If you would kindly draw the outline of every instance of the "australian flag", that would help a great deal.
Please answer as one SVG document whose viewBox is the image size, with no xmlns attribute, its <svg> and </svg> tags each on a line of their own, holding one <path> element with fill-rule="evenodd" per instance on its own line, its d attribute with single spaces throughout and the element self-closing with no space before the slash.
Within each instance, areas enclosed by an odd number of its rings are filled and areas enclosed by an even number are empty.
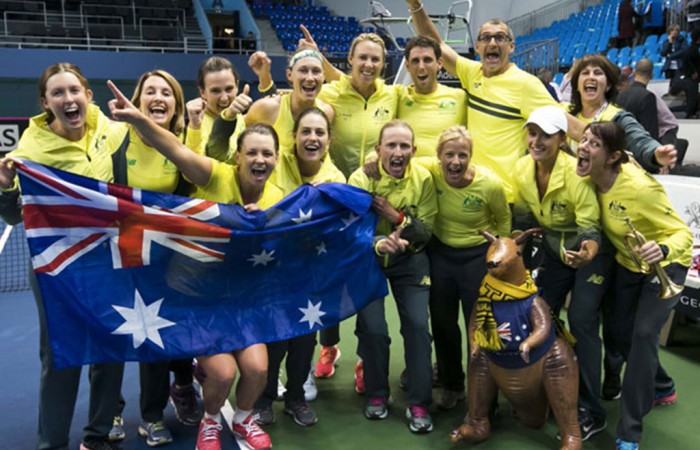
<svg viewBox="0 0 700 450">
<path fill-rule="evenodd" d="M 371 196 L 363 191 L 343 184 L 305 185 L 265 212 L 246 213 L 242 207 L 152 192 L 93 180 L 26 161 L 19 168 L 25 225 L 33 265 L 43 297 L 55 366 L 59 368 L 109 361 L 155 361 L 216 354 L 242 348 L 252 344 L 291 338 L 333 325 L 362 309 L 367 303 L 387 294 L 386 280 L 377 263 L 371 244 L 377 219 L 370 209 Z"/>
</svg>

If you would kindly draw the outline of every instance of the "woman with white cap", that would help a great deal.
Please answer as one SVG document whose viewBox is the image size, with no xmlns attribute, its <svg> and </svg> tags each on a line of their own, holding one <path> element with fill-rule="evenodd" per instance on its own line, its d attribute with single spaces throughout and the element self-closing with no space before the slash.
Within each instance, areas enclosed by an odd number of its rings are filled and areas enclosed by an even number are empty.
<svg viewBox="0 0 700 450">
<path fill-rule="evenodd" d="M 557 317 L 569 291 L 571 296 L 568 314 L 571 331 L 577 341 L 575 348 L 580 367 L 579 420 L 583 441 L 606 427 L 606 412 L 597 399 L 600 390 L 601 368 L 601 341 L 599 337 L 599 308 L 608 283 L 613 260 L 610 245 L 602 241 L 600 229 L 600 211 L 594 187 L 589 180 L 575 176 L 577 161 L 566 143 L 567 120 L 563 110 L 555 106 L 546 106 L 534 110 L 526 123 L 529 154 L 518 161 L 514 173 L 514 232 L 535 225 L 543 228 L 543 257 L 536 280 L 544 298 Z"/>
</svg>

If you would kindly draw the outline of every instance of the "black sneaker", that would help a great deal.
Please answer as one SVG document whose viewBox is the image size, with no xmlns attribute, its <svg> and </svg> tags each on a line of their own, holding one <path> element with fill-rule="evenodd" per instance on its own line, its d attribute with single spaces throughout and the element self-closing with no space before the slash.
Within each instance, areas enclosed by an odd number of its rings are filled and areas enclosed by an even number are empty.
<svg viewBox="0 0 700 450">
<path fill-rule="evenodd" d="M 86 437 L 82 442 L 80 446 L 80 450 L 122 450 L 122 447 L 115 443 L 109 441 L 106 437 L 102 439 L 94 437 Z"/>
<path fill-rule="evenodd" d="M 601 394 L 601 398 L 608 401 L 620 399 L 621 395 L 621 379 L 619 374 L 610 374 L 606 373 L 602 387 Z"/>
<path fill-rule="evenodd" d="M 602 431 L 607 427 L 607 423 L 605 419 L 596 419 L 586 412 L 579 411 L 579 425 L 581 432 L 581 438 L 583 442 L 587 440 L 594 435 Z"/>
<path fill-rule="evenodd" d="M 581 435 L 581 440 L 585 441 L 602 431 L 607 427 L 607 423 L 605 419 L 597 419 L 591 416 L 586 409 L 579 408 L 578 413 L 578 419 Z M 562 440 L 559 432 L 556 436 L 557 440 Z"/>
</svg>

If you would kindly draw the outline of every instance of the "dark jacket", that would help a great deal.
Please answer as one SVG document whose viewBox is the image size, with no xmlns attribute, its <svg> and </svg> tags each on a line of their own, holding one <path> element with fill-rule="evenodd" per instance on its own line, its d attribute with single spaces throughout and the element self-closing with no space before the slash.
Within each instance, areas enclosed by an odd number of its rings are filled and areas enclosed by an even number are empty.
<svg viewBox="0 0 700 450">
<path fill-rule="evenodd" d="M 659 140 L 658 113 L 656 103 L 656 97 L 651 91 L 647 90 L 645 85 L 635 80 L 630 86 L 618 95 L 617 100 L 617 104 L 635 116 L 636 120 L 645 128 L 654 139 Z"/>
<path fill-rule="evenodd" d="M 688 46 L 686 39 L 679 35 L 673 43 L 669 42 L 667 39 L 663 41 L 659 50 L 659 55 L 666 57 L 663 68 L 663 72 L 669 69 L 671 61 L 676 60 L 678 64 L 678 69 L 681 70 L 683 65 L 683 56 Z"/>
</svg>

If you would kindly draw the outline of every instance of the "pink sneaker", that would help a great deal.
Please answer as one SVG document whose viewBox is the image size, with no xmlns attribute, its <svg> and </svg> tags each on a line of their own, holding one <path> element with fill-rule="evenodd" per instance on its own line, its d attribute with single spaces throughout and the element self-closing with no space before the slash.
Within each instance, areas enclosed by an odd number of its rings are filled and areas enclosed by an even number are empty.
<svg viewBox="0 0 700 450">
<path fill-rule="evenodd" d="M 211 419 L 204 418 L 200 424 L 196 446 L 196 450 L 221 450 L 220 433 L 222 429 L 222 425 Z"/>
<path fill-rule="evenodd" d="M 342 354 L 336 344 L 333 346 L 322 346 L 318 362 L 316 363 L 314 375 L 317 378 L 329 378 L 334 375 L 336 363 Z"/>
<path fill-rule="evenodd" d="M 354 369 L 355 373 L 354 378 L 355 376 L 355 389 L 356 393 L 360 394 L 364 394 L 365 390 L 365 385 L 363 375 L 363 360 L 359 360 Z"/>
<path fill-rule="evenodd" d="M 246 418 L 242 424 L 234 423 L 232 425 L 232 429 L 235 436 L 247 449 L 254 450 L 270 449 L 272 446 L 270 437 L 255 421 L 252 414 Z"/>
</svg>

